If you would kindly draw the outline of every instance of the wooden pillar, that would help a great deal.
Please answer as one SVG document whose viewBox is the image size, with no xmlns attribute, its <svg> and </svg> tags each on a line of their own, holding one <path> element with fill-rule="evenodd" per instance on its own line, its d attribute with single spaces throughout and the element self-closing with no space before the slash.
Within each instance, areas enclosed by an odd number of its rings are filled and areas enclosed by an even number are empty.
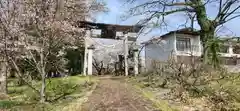
<svg viewBox="0 0 240 111">
<path fill-rule="evenodd" d="M 128 34 L 126 33 L 124 33 L 124 60 L 125 64 L 124 62 L 125 66 L 125 76 L 128 76 Z"/>
<path fill-rule="evenodd" d="M 88 47 L 88 68 L 87 66 L 88 70 L 88 74 L 87 72 L 88 75 L 92 75 L 92 66 L 93 68 L 92 63 L 93 54 L 94 46 L 92 45 Z"/>
</svg>

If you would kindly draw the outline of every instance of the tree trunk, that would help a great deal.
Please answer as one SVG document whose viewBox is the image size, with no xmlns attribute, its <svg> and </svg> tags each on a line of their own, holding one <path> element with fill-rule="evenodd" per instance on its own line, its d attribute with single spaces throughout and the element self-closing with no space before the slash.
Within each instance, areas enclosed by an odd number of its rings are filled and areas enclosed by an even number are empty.
<svg viewBox="0 0 240 111">
<path fill-rule="evenodd" d="M 211 27 L 213 28 L 208 28 L 211 30 L 205 31 L 201 31 L 200 34 L 201 32 L 200 36 L 202 43 L 203 47 L 203 51 L 202 56 L 203 62 L 204 64 L 208 64 L 209 63 L 208 59 L 209 61 L 209 49 L 208 44 L 209 40 L 213 39 L 215 34 L 214 35 L 215 31 L 215 28 Z"/>
<path fill-rule="evenodd" d="M 40 98 L 40 102 L 43 103 L 45 102 L 46 98 L 45 92 L 46 88 L 46 80 L 45 73 L 41 74 L 42 76 L 42 84 L 41 82 L 42 86 L 41 84 Z"/>
<path fill-rule="evenodd" d="M 202 0 L 197 0 L 193 2 L 197 2 L 194 4 L 198 4 L 198 6 L 194 7 L 196 13 L 196 17 L 199 25 L 201 29 L 200 32 L 200 37 L 203 47 L 203 54 L 202 52 L 203 63 L 206 64 L 208 63 L 208 45 L 207 47 L 208 43 L 207 42 L 212 39 L 213 39 L 216 27 L 216 26 L 215 22 L 209 19 L 206 12 L 205 2 L 204 4 Z"/>
<path fill-rule="evenodd" d="M 7 93 L 7 65 L 6 61 L 0 61 L 2 62 L 1 65 L 1 70 L 0 74 L 1 72 L 0 77 L 0 93 L 5 94 Z"/>
<path fill-rule="evenodd" d="M 41 71 L 39 71 L 41 75 L 41 81 L 42 79 L 41 84 L 40 99 L 40 102 L 43 103 L 44 103 L 46 99 L 45 91 L 46 93 L 46 75 L 44 62 L 44 58 L 43 49 L 41 49 L 40 54 L 40 65 L 39 66 L 41 67 L 37 68 Z"/>
<path fill-rule="evenodd" d="M 6 37 L 8 37 L 6 32 L 7 32 L 4 28 L 4 33 L 5 31 L 4 35 L 5 39 L 4 37 L 4 56 L 1 56 L 0 59 L 0 93 L 5 94 L 7 94 L 7 78 L 8 74 L 7 73 L 8 69 L 7 65 L 8 67 L 7 58 L 7 52 L 6 48 L 7 50 L 7 46 L 6 42 L 7 44 L 6 39 Z"/>
</svg>

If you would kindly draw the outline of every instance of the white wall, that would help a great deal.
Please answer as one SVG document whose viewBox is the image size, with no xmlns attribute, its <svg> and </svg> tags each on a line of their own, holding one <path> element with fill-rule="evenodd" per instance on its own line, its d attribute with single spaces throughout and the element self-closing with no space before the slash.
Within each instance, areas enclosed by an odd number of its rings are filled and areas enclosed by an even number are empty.
<svg viewBox="0 0 240 111">
<path fill-rule="evenodd" d="M 145 47 L 145 60 L 146 68 L 150 70 L 151 70 L 153 61 L 166 62 L 170 59 L 170 57 L 175 55 L 190 56 L 193 54 L 195 56 L 201 56 L 201 45 L 200 38 L 199 36 L 195 36 L 183 34 L 171 34 L 167 36 L 162 40 L 163 41 L 156 44 L 151 44 Z M 190 38 L 191 46 L 198 46 L 192 51 L 177 51 L 176 44 L 176 37 L 185 37 Z"/>
<path fill-rule="evenodd" d="M 145 47 L 145 61 L 146 65 L 145 63 L 147 69 L 150 70 L 151 70 L 152 66 L 152 62 L 154 61 L 163 62 L 167 62 L 167 61 L 173 52 L 174 50 L 174 45 L 175 47 L 174 43 L 175 39 L 174 34 L 173 34 L 166 36 L 165 38 L 158 43 L 154 44 L 150 44 Z"/>
</svg>

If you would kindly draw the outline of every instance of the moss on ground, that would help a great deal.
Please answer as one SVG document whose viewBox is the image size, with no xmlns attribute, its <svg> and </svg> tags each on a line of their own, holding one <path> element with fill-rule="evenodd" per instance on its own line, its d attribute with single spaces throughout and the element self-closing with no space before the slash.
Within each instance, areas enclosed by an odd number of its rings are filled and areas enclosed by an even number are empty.
<svg viewBox="0 0 240 111">
<path fill-rule="evenodd" d="M 8 86 L 8 88 L 9 98 L 5 100 L 1 100 L 0 103 L 0 110 L 2 109 L 6 109 L 14 111 L 56 111 L 65 107 L 66 107 L 80 98 L 84 97 L 86 92 L 90 90 L 92 86 L 96 81 L 98 79 L 91 77 L 71 76 L 69 77 L 59 78 L 55 78 L 47 79 L 47 88 L 46 86 L 47 102 L 43 104 L 39 104 L 39 94 L 34 91 L 26 85 L 18 86 L 16 80 L 14 79 L 10 79 Z M 34 82 L 33 86 L 39 88 L 42 84 L 39 82 Z"/>
</svg>

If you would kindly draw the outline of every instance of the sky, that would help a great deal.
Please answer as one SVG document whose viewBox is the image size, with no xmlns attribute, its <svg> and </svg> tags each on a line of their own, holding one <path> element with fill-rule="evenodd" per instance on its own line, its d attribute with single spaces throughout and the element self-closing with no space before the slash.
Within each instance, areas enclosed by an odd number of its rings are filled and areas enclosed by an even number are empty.
<svg viewBox="0 0 240 111">
<path fill-rule="evenodd" d="M 96 18 L 97 21 L 95 22 L 102 23 L 116 24 L 129 25 L 133 25 L 137 23 L 137 21 L 141 18 L 136 17 L 125 20 L 122 20 L 121 17 L 128 9 L 126 5 L 125 5 L 119 0 L 105 0 L 109 9 L 109 12 L 105 13 L 98 14 Z M 157 29 L 153 30 L 147 34 L 145 35 L 140 36 L 138 40 L 140 42 L 146 41 L 152 38 L 152 37 L 156 37 L 168 32 L 169 31 L 178 29 L 180 24 L 184 21 L 184 18 L 178 16 L 175 16 L 167 18 L 168 24 L 169 22 L 169 27 L 166 28 L 168 29 L 161 30 Z M 224 28 L 221 29 L 221 31 L 219 31 L 219 35 L 228 36 L 240 36 L 240 18 L 239 18 L 231 21 L 224 25 Z M 207 11 L 210 16 L 210 17 L 215 15 L 216 10 L 214 9 L 214 5 L 210 7 L 212 8 L 207 8 Z"/>
</svg>

